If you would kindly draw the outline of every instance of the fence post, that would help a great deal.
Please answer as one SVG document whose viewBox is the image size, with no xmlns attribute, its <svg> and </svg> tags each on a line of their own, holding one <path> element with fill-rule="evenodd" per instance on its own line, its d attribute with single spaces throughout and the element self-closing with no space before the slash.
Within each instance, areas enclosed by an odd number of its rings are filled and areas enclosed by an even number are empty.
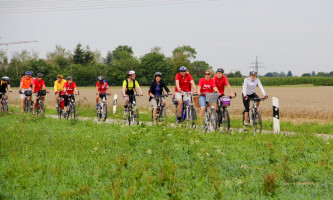
<svg viewBox="0 0 333 200">
<path fill-rule="evenodd" d="M 279 108 L 279 99 L 275 97 L 272 98 L 273 108 L 273 125 L 274 133 L 280 133 L 280 125 Z"/>
</svg>

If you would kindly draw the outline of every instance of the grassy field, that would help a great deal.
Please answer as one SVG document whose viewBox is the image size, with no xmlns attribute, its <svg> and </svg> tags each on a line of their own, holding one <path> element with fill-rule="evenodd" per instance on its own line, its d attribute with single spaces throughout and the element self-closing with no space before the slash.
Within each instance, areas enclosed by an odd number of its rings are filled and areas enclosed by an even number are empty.
<svg viewBox="0 0 333 200">
<path fill-rule="evenodd" d="M 300 134 L 289 136 L 265 134 L 255 135 L 251 133 L 235 134 L 203 134 L 199 132 L 172 128 L 164 126 L 147 126 L 129 127 L 119 124 L 97 124 L 91 121 L 72 121 L 43 118 L 36 119 L 29 115 L 11 115 L 1 116 L 0 130 L 0 199 L 169 199 L 266 199 L 270 198 L 283 199 L 333 199 L 333 140 L 325 141 L 311 134 Z"/>
</svg>

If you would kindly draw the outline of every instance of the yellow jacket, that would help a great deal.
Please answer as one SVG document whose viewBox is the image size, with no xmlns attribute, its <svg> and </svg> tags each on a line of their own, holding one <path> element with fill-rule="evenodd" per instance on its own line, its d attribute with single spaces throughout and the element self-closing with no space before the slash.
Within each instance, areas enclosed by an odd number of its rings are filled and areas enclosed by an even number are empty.
<svg viewBox="0 0 333 200">
<path fill-rule="evenodd" d="M 54 91 L 57 92 L 63 91 L 65 89 L 63 87 L 65 82 L 67 81 L 63 79 L 60 83 L 56 80 L 54 83 Z"/>
</svg>

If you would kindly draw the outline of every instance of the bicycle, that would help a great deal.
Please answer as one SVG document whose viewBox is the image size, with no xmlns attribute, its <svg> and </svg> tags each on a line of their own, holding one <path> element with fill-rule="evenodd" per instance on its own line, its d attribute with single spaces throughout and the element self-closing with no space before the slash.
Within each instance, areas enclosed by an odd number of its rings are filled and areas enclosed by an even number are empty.
<svg viewBox="0 0 333 200">
<path fill-rule="evenodd" d="M 71 94 L 69 95 L 68 96 L 68 101 L 69 101 L 67 106 L 68 108 L 67 112 L 65 116 L 65 117 L 67 120 L 71 118 L 71 119 L 75 119 L 77 117 L 76 114 L 75 99 L 73 98 L 77 95 L 73 95 Z"/>
<path fill-rule="evenodd" d="M 224 131 L 229 131 L 230 129 L 230 116 L 227 107 L 231 106 L 230 105 L 230 102 L 232 98 L 231 96 L 225 97 L 227 96 L 221 96 L 217 101 L 217 109 L 218 123 L 218 127 L 220 128 L 222 123 Z M 235 96 L 236 98 L 236 94 L 235 92 Z"/>
<path fill-rule="evenodd" d="M 1 112 L 8 112 L 8 102 L 5 98 L 5 94 L 7 93 L 0 93 L 1 103 Z M 10 90 L 9 92 L 11 92 Z"/>
<path fill-rule="evenodd" d="M 141 96 L 137 94 L 134 95 L 128 95 L 129 99 L 128 111 L 127 112 L 125 116 L 125 120 L 127 121 L 129 126 L 132 124 L 137 125 L 139 124 L 139 114 L 138 109 L 136 105 L 136 96 Z"/>
<path fill-rule="evenodd" d="M 63 117 L 64 105 L 64 93 L 63 95 L 61 90 L 59 93 L 59 94 L 58 111 L 57 109 L 58 114 L 58 118 L 61 119 Z"/>
<path fill-rule="evenodd" d="M 212 103 L 216 103 L 220 94 L 218 93 L 205 93 L 206 95 L 206 101 L 205 118 L 204 130 L 205 134 L 207 131 L 213 132 L 217 130 L 217 116 L 215 108 L 212 104 Z M 210 105 L 210 111 L 208 111 L 208 105 L 207 107 L 208 102 Z"/>
<path fill-rule="evenodd" d="M 264 98 L 249 98 L 250 102 L 253 101 L 253 105 L 251 106 L 248 119 L 248 123 L 251 125 L 253 125 L 255 133 L 256 132 L 261 133 L 262 129 L 262 120 L 261 115 L 257 106 L 257 102 L 263 101 L 266 99 Z M 244 116 L 245 110 L 243 113 L 243 123 L 244 121 Z"/>
<path fill-rule="evenodd" d="M 42 99 L 42 97 L 46 96 L 46 92 L 47 94 L 46 90 L 40 90 L 37 92 L 36 111 L 36 118 L 40 113 L 45 114 L 45 108 L 44 103 Z"/>
<path fill-rule="evenodd" d="M 179 122 L 177 122 L 178 112 L 178 108 L 177 110 L 178 105 L 178 101 L 174 100 L 173 101 L 173 102 L 176 107 L 176 123 L 180 124 L 181 122 L 186 120 L 186 127 L 192 126 L 190 127 L 194 128 L 196 127 L 195 123 L 197 118 L 196 111 L 193 105 L 193 101 L 192 97 L 198 95 L 192 95 L 192 92 L 183 92 L 182 97 L 182 106 L 181 121 Z M 184 101 L 184 96 L 186 96 L 188 97 L 186 98 L 191 100 Z"/>
<path fill-rule="evenodd" d="M 108 96 L 111 94 L 107 93 L 99 93 L 100 101 L 99 105 L 98 103 L 97 115 L 97 119 L 99 122 L 102 118 L 103 121 L 106 121 L 107 115 L 107 104 L 106 99 L 107 101 L 106 97 L 108 94 Z"/>
<path fill-rule="evenodd" d="M 157 123 L 161 122 L 166 121 L 166 111 L 163 103 L 163 99 L 165 96 L 165 98 L 169 96 L 170 95 L 158 95 L 160 96 L 156 96 L 152 97 L 155 98 L 157 103 L 157 110 L 156 119 L 155 119 Z M 153 115 L 154 109 L 152 106 L 152 120 L 154 123 L 154 117 Z"/>
<path fill-rule="evenodd" d="M 31 98 L 32 94 L 32 91 L 30 90 L 25 90 L 24 92 L 25 98 L 24 111 L 28 113 L 28 112 L 32 112 L 33 109 L 32 106 L 33 103 L 30 98 Z"/>
</svg>

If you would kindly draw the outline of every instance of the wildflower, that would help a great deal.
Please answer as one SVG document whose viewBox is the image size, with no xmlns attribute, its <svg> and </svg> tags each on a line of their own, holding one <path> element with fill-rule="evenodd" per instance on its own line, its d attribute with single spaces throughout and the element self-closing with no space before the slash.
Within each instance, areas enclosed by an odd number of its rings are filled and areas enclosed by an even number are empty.
<svg viewBox="0 0 333 200">
<path fill-rule="evenodd" d="M 148 149 L 147 152 L 147 154 L 152 154 L 152 150 L 150 149 Z"/>
</svg>

